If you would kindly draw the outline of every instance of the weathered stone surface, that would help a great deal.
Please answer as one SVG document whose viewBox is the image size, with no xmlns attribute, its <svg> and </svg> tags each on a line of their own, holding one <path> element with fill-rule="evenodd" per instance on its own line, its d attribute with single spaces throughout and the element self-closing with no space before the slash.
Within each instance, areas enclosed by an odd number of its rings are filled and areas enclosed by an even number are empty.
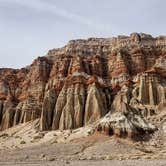
<svg viewBox="0 0 166 166">
<path fill-rule="evenodd" d="M 156 127 L 145 120 L 140 113 L 139 110 L 135 110 L 135 109 L 129 106 L 128 106 L 124 103 L 123 103 L 121 108 L 121 112 L 115 112 L 111 114 L 110 111 L 103 119 L 99 120 L 101 121 L 97 124 L 96 129 L 99 133 L 100 132 L 110 135 L 114 135 L 112 134 L 122 137 L 129 137 L 131 138 L 138 137 L 140 133 L 143 134 L 150 133 L 156 130 Z"/>
<path fill-rule="evenodd" d="M 15 113 L 13 125 L 15 125 L 19 123 L 24 123 L 29 121 L 34 120 L 38 118 L 40 118 L 41 114 L 41 107 L 34 98 L 30 97 L 32 98 L 27 98 L 29 99 L 25 100 L 24 101 L 19 103 L 16 108 L 16 113 Z"/>
<path fill-rule="evenodd" d="M 83 126 L 84 113 L 85 97 L 85 90 L 84 86 L 79 84 L 74 84 L 76 85 L 72 85 L 69 89 L 64 86 L 59 95 L 57 99 L 56 105 L 54 113 L 54 116 L 52 128 L 54 129 L 58 129 L 58 128 L 62 129 L 66 129 L 71 128 L 69 129 L 76 128 Z"/>
<path fill-rule="evenodd" d="M 157 105 L 161 102 L 164 102 L 166 99 L 166 91 L 165 86 L 166 88 L 165 78 L 160 77 L 160 75 L 156 75 L 156 73 L 145 73 L 140 76 L 139 95 L 138 97 L 139 101 L 145 104 L 156 105 Z"/>
<path fill-rule="evenodd" d="M 114 135 L 112 134 L 122 137 L 128 137 L 133 138 L 138 137 L 140 133 L 144 134 L 152 132 L 156 130 L 156 127 L 146 121 L 146 116 L 147 111 L 145 107 L 140 107 L 139 102 L 139 100 L 135 105 L 134 103 L 134 108 L 129 102 L 131 98 L 130 92 L 130 88 L 125 86 L 124 86 L 118 93 L 115 97 L 110 111 L 106 116 L 105 114 L 104 118 L 99 121 L 96 126 L 96 131 L 101 132 L 110 135 Z"/>
<path fill-rule="evenodd" d="M 134 127 L 135 125 L 131 118 L 127 119 L 130 115 L 134 118 L 133 110 L 140 111 L 142 116 L 147 117 L 154 111 L 155 113 L 160 110 L 165 110 L 164 104 L 166 100 L 166 37 L 162 36 L 154 38 L 150 35 L 142 33 L 134 33 L 129 36 L 120 36 L 112 38 L 90 38 L 86 40 L 72 40 L 65 47 L 50 50 L 46 56 L 37 58 L 31 65 L 21 69 L 0 69 L 0 125 L 2 130 L 17 124 L 40 118 L 40 130 L 65 129 L 77 128 L 92 123 L 101 118 L 109 112 L 116 118 L 123 117 L 126 128 L 131 122 Z"/>
<path fill-rule="evenodd" d="M 102 117 L 107 113 L 106 98 L 105 94 L 101 91 L 103 90 L 99 88 L 97 88 L 95 84 L 93 84 L 89 86 L 88 93 L 85 106 L 85 115 L 84 120 L 86 125 L 87 124 L 94 122 Z"/>
<path fill-rule="evenodd" d="M 6 100 L 4 103 L 3 109 L 3 113 L 1 123 L 1 130 L 3 130 L 9 128 L 13 125 L 13 120 L 15 112 L 15 107 L 14 103 L 10 100 Z"/>
<path fill-rule="evenodd" d="M 56 90 L 48 90 L 46 93 L 43 103 L 41 116 L 40 121 L 40 129 L 43 130 L 47 130 L 52 128 L 52 123 L 53 119 L 54 111 L 55 106 L 57 97 L 55 91 Z"/>
<path fill-rule="evenodd" d="M 0 124 L 1 124 L 3 113 L 3 102 L 4 101 L 0 100 Z"/>
</svg>

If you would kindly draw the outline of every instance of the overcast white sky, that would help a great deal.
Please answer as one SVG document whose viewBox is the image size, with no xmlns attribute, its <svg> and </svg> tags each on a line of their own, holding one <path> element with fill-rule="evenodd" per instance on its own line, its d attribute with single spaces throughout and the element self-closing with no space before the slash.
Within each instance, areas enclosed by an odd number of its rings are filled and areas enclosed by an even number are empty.
<svg viewBox="0 0 166 166">
<path fill-rule="evenodd" d="M 49 49 L 65 45 L 67 41 L 78 38 L 99 37 L 109 37 L 121 34 L 129 34 L 133 32 L 142 32 L 149 33 L 155 36 L 158 35 L 166 35 L 166 0 L 0 0 L 0 67 L 8 67 L 19 68 L 30 64 L 34 58 L 45 55 Z"/>
</svg>

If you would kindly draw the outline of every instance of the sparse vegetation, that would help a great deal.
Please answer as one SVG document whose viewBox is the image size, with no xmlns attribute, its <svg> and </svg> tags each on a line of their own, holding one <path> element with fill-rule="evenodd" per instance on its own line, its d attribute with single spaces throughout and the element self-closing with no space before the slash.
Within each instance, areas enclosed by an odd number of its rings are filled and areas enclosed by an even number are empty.
<svg viewBox="0 0 166 166">
<path fill-rule="evenodd" d="M 50 143 L 53 144 L 58 143 L 57 140 L 54 140 Z"/>
<path fill-rule="evenodd" d="M 56 158 L 54 157 L 47 157 L 46 160 L 49 161 L 55 161 Z"/>
<path fill-rule="evenodd" d="M 27 143 L 23 140 L 19 143 L 21 144 L 25 144 Z"/>
<path fill-rule="evenodd" d="M 33 137 L 34 140 L 43 138 L 43 135 L 37 135 Z"/>
<path fill-rule="evenodd" d="M 5 138 L 10 136 L 6 133 L 2 133 L 0 136 L 1 137 Z"/>
<path fill-rule="evenodd" d="M 16 134 L 15 138 L 20 138 L 21 140 L 21 137 L 17 135 Z"/>
<path fill-rule="evenodd" d="M 40 158 L 45 158 L 47 156 L 45 154 L 41 154 Z"/>
<path fill-rule="evenodd" d="M 105 160 L 113 160 L 113 156 L 109 155 L 108 154 L 105 158 Z"/>
</svg>

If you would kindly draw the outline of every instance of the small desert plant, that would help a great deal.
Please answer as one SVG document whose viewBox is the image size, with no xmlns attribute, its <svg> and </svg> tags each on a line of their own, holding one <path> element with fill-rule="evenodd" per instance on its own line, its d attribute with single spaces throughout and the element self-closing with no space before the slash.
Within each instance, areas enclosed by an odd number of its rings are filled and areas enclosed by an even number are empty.
<svg viewBox="0 0 166 166">
<path fill-rule="evenodd" d="M 40 157 L 41 158 L 45 158 L 47 156 L 45 154 L 41 154 Z"/>
<path fill-rule="evenodd" d="M 33 137 L 34 140 L 43 138 L 43 135 L 37 135 Z"/>
<path fill-rule="evenodd" d="M 21 137 L 17 135 L 16 134 L 15 138 L 20 138 L 21 140 Z"/>
<path fill-rule="evenodd" d="M 58 143 L 58 141 L 56 140 L 54 140 L 50 143 L 53 144 Z"/>
<path fill-rule="evenodd" d="M 149 149 L 147 149 L 143 147 L 141 148 L 139 148 L 139 150 L 145 153 L 153 153 L 153 151 Z"/>
<path fill-rule="evenodd" d="M 109 155 L 108 154 L 105 158 L 105 160 L 113 160 L 113 156 Z"/>
<path fill-rule="evenodd" d="M 27 143 L 23 140 L 19 143 L 21 144 L 25 144 Z"/>
<path fill-rule="evenodd" d="M 54 157 L 47 157 L 46 160 L 49 161 L 55 161 L 56 158 Z"/>
<path fill-rule="evenodd" d="M 10 136 L 6 133 L 2 133 L 0 136 L 1 137 L 5 138 Z"/>
</svg>

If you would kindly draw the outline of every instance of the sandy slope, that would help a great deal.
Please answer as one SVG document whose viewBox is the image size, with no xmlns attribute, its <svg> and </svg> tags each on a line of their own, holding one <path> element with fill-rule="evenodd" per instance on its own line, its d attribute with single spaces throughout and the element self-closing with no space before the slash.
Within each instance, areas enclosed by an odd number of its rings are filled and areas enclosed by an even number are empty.
<svg viewBox="0 0 166 166">
<path fill-rule="evenodd" d="M 111 137 L 97 133 L 91 135 L 91 132 L 93 132 L 93 127 L 89 126 L 81 128 L 75 130 L 57 131 L 42 132 L 38 130 L 38 120 L 22 124 L 4 131 L 0 133 L 0 165 L 67 165 L 107 165 L 111 164 L 122 165 L 162 165 L 162 166 L 166 165 L 166 152 L 165 129 L 166 123 L 164 123 L 161 129 L 154 134 L 149 142 L 135 142 L 128 139 L 121 139 L 113 136 Z M 161 160 L 154 160 L 159 159 Z"/>
</svg>

